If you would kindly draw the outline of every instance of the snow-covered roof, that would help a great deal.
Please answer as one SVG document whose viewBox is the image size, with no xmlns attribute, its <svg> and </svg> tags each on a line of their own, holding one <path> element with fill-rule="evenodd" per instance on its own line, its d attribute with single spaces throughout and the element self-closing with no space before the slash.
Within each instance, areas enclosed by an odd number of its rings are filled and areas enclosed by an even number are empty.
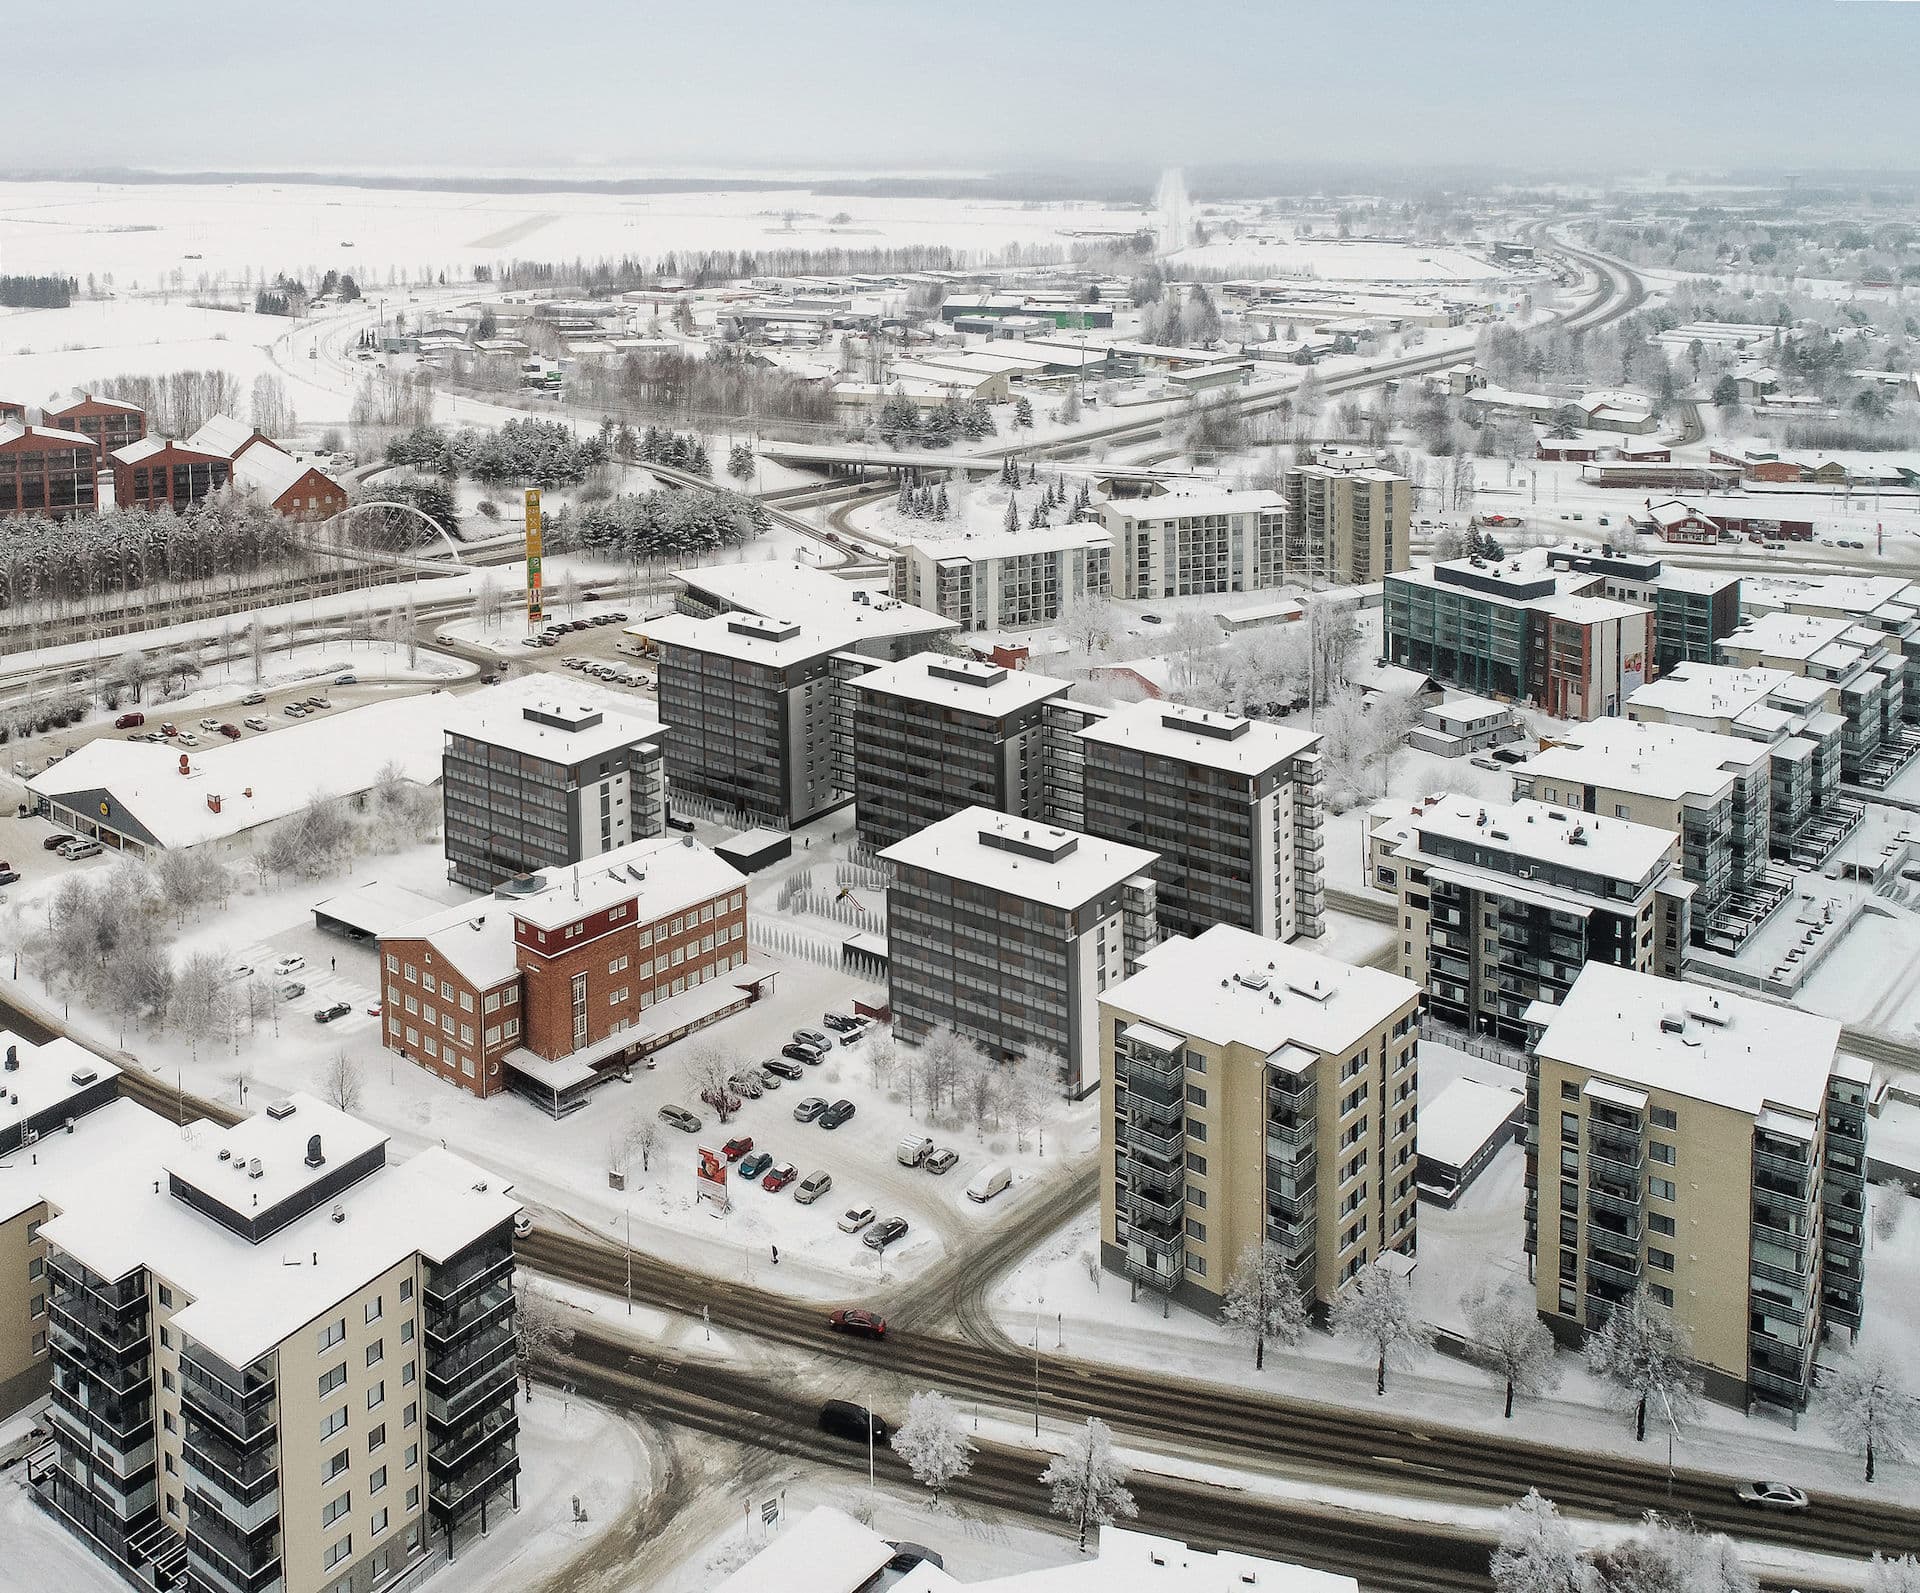
<svg viewBox="0 0 1920 1593">
<path fill-rule="evenodd" d="M 1807 1011 L 1598 963 L 1587 963 L 1560 1006 L 1530 1008 L 1529 1016 L 1550 1019 L 1536 1049 L 1541 1055 L 1619 1083 L 1711 1103 L 1755 1115 L 1770 1106 L 1801 1114 L 1821 1114 L 1840 1036 L 1840 1022 Z"/>
<path fill-rule="evenodd" d="M 380 940 L 423 940 L 475 990 L 487 991 L 514 979 L 519 972 L 512 902 L 491 896 L 435 911 L 380 931 Z"/>
<path fill-rule="evenodd" d="M 1787 659 L 1803 663 L 1817 660 L 1824 666 L 1844 672 L 1865 659 L 1869 647 L 1880 645 L 1877 637 L 1860 629 L 1852 617 L 1797 614 L 1778 611 L 1749 618 L 1720 644 L 1728 653 L 1753 652 L 1757 657 Z"/>
<path fill-rule="evenodd" d="M 1464 1165 L 1507 1125 L 1517 1108 L 1524 1107 L 1525 1095 L 1523 1088 L 1493 1085 L 1462 1077 L 1453 1080 L 1432 1097 L 1421 1099 L 1416 1124 L 1416 1154 L 1456 1168 Z"/>
<path fill-rule="evenodd" d="M 856 691 L 902 698 L 989 717 L 1002 717 L 1066 692 L 1070 683 L 1046 675 L 982 661 L 929 652 L 914 655 L 898 663 L 872 670 L 851 682 Z"/>
<path fill-rule="evenodd" d="M 263 441 L 262 434 L 233 416 L 221 414 L 209 418 L 186 439 L 186 445 L 197 450 L 217 454 L 231 460 L 250 443 Z"/>
<path fill-rule="evenodd" d="M 1423 709 L 1423 718 L 1448 726 L 1474 727 L 1518 718 L 1514 705 L 1480 696 L 1462 693 L 1449 696 L 1443 701 Z"/>
<path fill-rule="evenodd" d="M 691 836 L 673 835 L 636 840 L 577 864 L 545 870 L 537 876 L 544 884 L 538 893 L 514 896 L 509 903 L 513 916 L 538 929 L 553 930 L 622 902 L 635 902 L 634 919 L 643 925 L 741 886 L 746 876 Z"/>
<path fill-rule="evenodd" d="M 278 499 L 310 472 L 326 476 L 318 467 L 298 460 L 269 443 L 248 448 L 233 461 L 233 478 L 243 488 L 257 492 L 270 502 Z"/>
<path fill-rule="evenodd" d="M 1101 1001 L 1163 1029 L 1218 1045 L 1241 1043 L 1270 1056 L 1290 1044 L 1304 1045 L 1321 1054 L 1340 1052 L 1380 1027 L 1420 994 L 1418 984 L 1381 969 L 1351 964 L 1295 945 L 1265 938 L 1237 926 L 1217 924 L 1197 936 L 1165 940 L 1143 954 L 1137 972 L 1102 994 Z"/>
<path fill-rule="evenodd" d="M 372 880 L 314 903 L 312 913 L 350 926 L 378 939 L 391 934 L 398 928 L 442 911 L 445 905 L 413 890 L 384 881 Z"/>
<path fill-rule="evenodd" d="M 88 406 L 139 414 L 144 413 L 138 405 L 130 402 L 104 397 L 76 389 L 70 389 L 40 407 L 43 415 L 57 415 Z"/>
<path fill-rule="evenodd" d="M 174 1327 L 231 1365 L 243 1368 L 416 1251 L 434 1262 L 450 1256 L 512 1218 L 519 1205 L 501 1179 L 436 1145 L 400 1165 L 385 1164 L 255 1242 L 170 1191 L 169 1172 L 216 1197 L 241 1225 L 297 1195 L 311 1180 L 381 1146 L 386 1137 L 311 1096 L 294 1094 L 289 1116 L 261 1114 L 226 1130 L 202 1121 L 181 1129 L 130 1101 L 118 1101 L 87 1119 L 61 1146 L 89 1175 L 70 1184 L 60 1211 L 42 1230 L 49 1241 L 104 1277 L 116 1279 L 143 1265 L 193 1299 L 176 1315 Z M 306 1167 L 308 1139 L 319 1133 L 325 1167 Z M 249 1175 L 257 1157 L 262 1176 Z"/>
<path fill-rule="evenodd" d="M 0 1055 L 11 1054 L 14 1065 L 0 1072 L 0 1138 L 12 1141 L 29 1120 L 61 1109 L 68 1102 L 103 1081 L 118 1078 L 121 1068 L 62 1035 L 37 1045 L 8 1030 L 0 1029 Z M 15 1214 L 5 1206 L 6 1186 L 0 1184 L 0 1222 Z"/>
<path fill-rule="evenodd" d="M 118 464 L 130 466 L 140 463 L 172 446 L 168 440 L 157 436 L 150 435 L 138 441 L 113 451 L 109 457 Z"/>
<path fill-rule="evenodd" d="M 1677 853 L 1677 838 L 1672 831 L 1619 819 L 1571 812 L 1528 799 L 1506 804 L 1447 795 L 1408 821 L 1410 835 L 1397 854 L 1403 858 L 1416 856 L 1432 870 L 1496 881 L 1504 890 L 1515 876 L 1430 850 L 1425 843 L 1431 838 L 1446 838 L 1515 859 L 1521 864 L 1548 863 L 1600 878 L 1640 885 Z M 1552 895 L 1571 890 L 1557 884 L 1539 887 Z M 1618 909 L 1620 902 L 1607 894 L 1603 904 Z"/>
<path fill-rule="evenodd" d="M 349 796 L 374 786 L 389 763 L 406 779 L 424 785 L 439 780 L 443 729 L 463 701 L 447 692 L 431 692 L 372 703 L 231 742 L 219 738 L 190 750 L 101 736 L 26 782 L 35 793 L 53 799 L 86 797 L 90 814 L 101 791 L 162 846 L 177 847 L 232 835 L 296 812 L 317 796 Z M 188 758 L 189 774 L 180 774 L 181 757 Z M 208 798 L 218 797 L 221 811 L 213 811 Z"/>
<path fill-rule="evenodd" d="M 552 763 L 571 765 L 658 738 L 665 728 L 638 698 L 614 693 L 593 683 L 548 672 L 533 672 L 505 682 L 483 694 L 469 694 L 463 699 L 464 709 L 448 718 L 446 731 Z"/>
<path fill-rule="evenodd" d="M 1063 525 L 1018 530 L 975 533 L 958 530 L 944 531 L 936 521 L 928 530 L 917 532 L 899 544 L 901 550 L 914 550 L 931 559 L 977 562 L 1066 550 L 1112 548 L 1112 535 L 1097 524 L 1083 521 Z"/>
<path fill-rule="evenodd" d="M 782 1593 L 852 1593 L 884 1567 L 895 1551 L 891 1542 L 832 1506 L 815 1506 L 782 1531 L 776 1539 L 738 1569 L 710 1586 L 708 1593 L 761 1593 L 775 1587 Z"/>
<path fill-rule="evenodd" d="M 1100 839 L 976 806 L 966 808 L 905 838 L 879 854 L 888 861 L 966 880 L 977 886 L 1057 906 L 1076 907 L 1130 878 L 1148 871 L 1159 856 L 1156 852 Z"/>
<path fill-rule="evenodd" d="M 1265 490 L 1215 491 L 1187 493 L 1175 491 L 1149 498 L 1110 500 L 1101 506 L 1102 516 L 1118 522 L 1155 523 L 1185 518 L 1286 512 L 1286 500 L 1281 494 Z"/>
<path fill-rule="evenodd" d="M 1689 718 L 1732 721 L 1761 704 L 1794 677 L 1782 669 L 1682 662 L 1665 676 L 1636 688 L 1628 697 L 1628 708 L 1652 709 Z"/>
<path fill-rule="evenodd" d="M 68 447 L 80 446 L 92 449 L 95 441 L 79 433 L 40 426 L 30 426 L 14 421 L 0 422 L 0 449 L 24 441 L 43 446 L 50 445 Z"/>
<path fill-rule="evenodd" d="M 1680 725 L 1627 720 L 1615 717 L 1577 724 L 1555 738 L 1556 744 L 1536 752 L 1512 769 L 1516 778 L 1531 776 L 1543 780 L 1635 792 L 1675 802 L 1690 796 L 1715 799 L 1741 775 L 1767 772 L 1767 749 L 1753 740 Z"/>
<path fill-rule="evenodd" d="M 892 1593 L 1074 1593 L 1249 1593 L 1359 1593 L 1359 1583 L 1350 1576 L 1223 1550 L 1216 1553 L 1191 1548 L 1179 1540 L 1111 1526 L 1101 1527 L 1097 1554 L 1058 1565 L 1040 1567 L 976 1581 L 963 1581 L 923 1560 L 895 1585 Z"/>
<path fill-rule="evenodd" d="M 1118 708 L 1080 732 L 1085 740 L 1251 776 L 1262 774 L 1318 745 L 1318 733 L 1162 701 L 1147 701 Z"/>
</svg>

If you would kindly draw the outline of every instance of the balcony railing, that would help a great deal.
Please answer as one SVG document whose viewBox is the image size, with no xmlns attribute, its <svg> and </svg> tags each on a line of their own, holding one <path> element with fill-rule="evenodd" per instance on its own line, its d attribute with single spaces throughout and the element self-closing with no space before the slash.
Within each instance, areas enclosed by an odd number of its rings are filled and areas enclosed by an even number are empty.
<svg viewBox="0 0 1920 1593">
<path fill-rule="evenodd" d="M 1138 1044 L 1132 1046 L 1116 1059 L 1121 1076 L 1129 1080 L 1141 1076 L 1169 1085 L 1183 1085 L 1186 1068 L 1183 1055 L 1177 1048 L 1172 1054 L 1162 1053 Z"/>
<path fill-rule="evenodd" d="M 1298 1148 L 1311 1147 L 1316 1141 L 1317 1119 L 1311 1116 L 1290 1120 L 1277 1120 L 1269 1118 L 1267 1126 L 1268 1153 L 1287 1160 Z"/>
<path fill-rule="evenodd" d="M 1162 1198 L 1150 1192 L 1139 1189 L 1129 1189 L 1125 1197 L 1127 1210 L 1135 1222 L 1166 1222 L 1180 1220 L 1184 1210 L 1184 1202 L 1180 1197 Z"/>
<path fill-rule="evenodd" d="M 1637 1185 L 1644 1165 L 1639 1157 L 1626 1161 L 1619 1152 L 1594 1145 L 1589 1141 L 1588 1158 L 1591 1173 L 1608 1179 L 1618 1186 Z"/>
<path fill-rule="evenodd" d="M 1185 1102 L 1181 1098 L 1166 1103 L 1134 1091 L 1129 1091 L 1127 1103 L 1129 1126 L 1142 1126 L 1162 1130 L 1182 1125 L 1185 1117 Z"/>
<path fill-rule="evenodd" d="M 1587 1259 L 1587 1271 L 1590 1282 L 1600 1282 L 1624 1290 L 1630 1290 L 1638 1286 L 1640 1278 L 1640 1269 L 1638 1265 L 1629 1268 L 1601 1258 L 1597 1253 L 1589 1252 Z"/>
<path fill-rule="evenodd" d="M 1637 1223 L 1642 1208 L 1643 1192 L 1638 1183 L 1631 1186 L 1631 1193 L 1625 1193 L 1620 1186 L 1609 1188 L 1589 1183 L 1586 1193 L 1590 1211 L 1612 1213 L 1624 1219 L 1631 1219 Z"/>
<path fill-rule="evenodd" d="M 1134 1150 L 1157 1156 L 1164 1160 L 1170 1161 L 1183 1156 L 1184 1137 L 1180 1136 L 1171 1137 L 1156 1133 L 1140 1124 L 1129 1121 L 1125 1130 L 1126 1143 Z"/>
<path fill-rule="evenodd" d="M 1184 1166 L 1165 1167 L 1148 1161 L 1131 1159 L 1125 1164 L 1128 1184 L 1131 1188 L 1163 1195 L 1179 1192 L 1184 1188 L 1185 1174 Z"/>
</svg>

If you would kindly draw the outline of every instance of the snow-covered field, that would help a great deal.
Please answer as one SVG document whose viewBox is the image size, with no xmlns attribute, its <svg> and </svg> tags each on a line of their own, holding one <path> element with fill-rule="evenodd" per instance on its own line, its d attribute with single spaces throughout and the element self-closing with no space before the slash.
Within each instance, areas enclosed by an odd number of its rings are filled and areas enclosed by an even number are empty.
<svg viewBox="0 0 1920 1593">
<path fill-rule="evenodd" d="M 1369 282 L 1447 285 L 1463 283 L 1492 283 L 1506 279 L 1510 273 L 1482 256 L 1455 246 L 1406 244 L 1366 239 L 1345 240 L 1321 237 L 1219 239 L 1182 249 L 1170 258 L 1176 266 L 1221 268 L 1275 276 L 1298 276 L 1312 280 L 1307 284 Z"/>
</svg>

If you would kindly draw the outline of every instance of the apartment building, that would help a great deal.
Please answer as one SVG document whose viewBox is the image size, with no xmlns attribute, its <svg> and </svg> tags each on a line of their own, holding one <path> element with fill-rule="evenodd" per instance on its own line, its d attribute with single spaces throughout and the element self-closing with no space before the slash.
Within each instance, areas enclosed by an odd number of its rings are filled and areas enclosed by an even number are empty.
<svg viewBox="0 0 1920 1593">
<path fill-rule="evenodd" d="M 1595 553 L 1553 548 L 1548 554 L 1549 568 L 1601 577 L 1598 593 L 1608 599 L 1648 607 L 1653 613 L 1654 663 L 1661 675 L 1687 662 L 1713 663 L 1720 641 L 1737 629 L 1741 621 L 1742 586 L 1740 577 L 1723 571 L 1677 567 L 1668 569 L 1660 558 L 1610 551 Z"/>
<path fill-rule="evenodd" d="M 1595 595 L 1600 576 L 1552 571 L 1531 557 L 1505 561 L 1461 560 L 1390 574 L 1385 580 L 1383 662 L 1416 671 L 1475 694 L 1519 701 L 1559 718 L 1588 720 L 1621 712 L 1626 697 L 1653 674 L 1653 610 Z"/>
<path fill-rule="evenodd" d="M 847 677 L 842 695 L 846 734 L 836 736 L 841 788 L 853 792 L 860 844 L 876 852 L 963 808 L 980 805 L 1017 817 L 1039 816 L 1046 800 L 1043 713 L 1047 701 L 1065 698 L 1070 683 L 1031 672 L 935 653 L 921 653 L 895 664 L 871 667 L 856 655 L 841 655 L 858 673 Z"/>
<path fill-rule="evenodd" d="M 1101 519 L 1112 538 L 1112 584 L 1115 595 L 1131 600 L 1262 590 L 1286 580 L 1283 564 L 1288 513 L 1285 498 L 1269 491 L 1242 491 L 1166 495 L 1110 500 L 1100 506 Z"/>
<path fill-rule="evenodd" d="M 201 502 L 230 482 L 234 466 L 226 457 L 163 438 L 147 437 L 112 451 L 104 461 L 113 472 L 115 508 L 181 511 Z"/>
<path fill-rule="evenodd" d="M 381 936 L 384 1045 L 432 1074 L 481 1097 L 511 1089 L 557 1117 L 583 1106 L 590 1091 L 665 1044 L 752 1003 L 765 974 L 747 963 L 745 882 L 737 870 L 689 836 L 639 839 L 580 864 L 506 881 L 490 897 L 452 907 Z"/>
<path fill-rule="evenodd" d="M 1678 977 L 1689 940 L 1691 902 L 1697 888 L 1682 876 L 1679 835 L 1622 819 L 1576 814 L 1536 801 L 1482 804 L 1458 797 L 1430 797 L 1409 811 L 1397 800 L 1379 804 L 1368 815 L 1368 857 L 1373 883 L 1397 896 L 1402 936 L 1400 973 L 1427 988 L 1429 1012 L 1443 1022 L 1518 1046 L 1526 1041 L 1528 1012 L 1536 1001 L 1559 1002 L 1590 961 Z"/>
<path fill-rule="evenodd" d="M 90 393 L 71 391 L 40 408 L 41 424 L 46 428 L 83 435 L 94 446 L 97 461 L 103 464 L 112 453 L 144 439 L 148 432 L 147 418 L 143 410 L 130 402 L 98 397 Z"/>
<path fill-rule="evenodd" d="M 1285 473 L 1288 514 L 1285 548 L 1286 579 L 1321 580 L 1337 585 L 1368 585 L 1409 564 L 1413 486 L 1407 478 L 1373 465 L 1353 467 L 1327 463 L 1306 463 L 1290 466 Z"/>
<path fill-rule="evenodd" d="M 998 533 L 943 536 L 925 535 L 899 545 L 893 557 L 892 596 L 950 619 L 963 631 L 1026 629 L 1055 623 L 1063 608 L 1088 597 L 1102 597 L 1111 594 L 1113 536 L 1095 524 L 1077 521 L 1066 525 Z"/>
<path fill-rule="evenodd" d="M 1853 832 L 1864 816 L 1863 804 L 1840 796 L 1845 718 L 1828 706 L 1831 697 L 1825 684 L 1778 670 L 1689 663 L 1631 693 L 1626 710 L 1628 720 L 1695 728 L 1725 736 L 1752 740 L 1769 750 L 1769 829 L 1771 854 L 1804 867 L 1818 867 Z"/>
<path fill-rule="evenodd" d="M 1778 611 L 1754 617 L 1720 644 L 1720 661 L 1740 669 L 1778 669 L 1822 686 L 1827 708 L 1843 717 L 1842 767 L 1844 780 L 1876 789 L 1886 786 L 1920 751 L 1920 729 L 1906 724 L 1907 664 L 1898 639 L 1844 616 L 1823 616 Z"/>
<path fill-rule="evenodd" d="M 1779 595 L 1780 606 L 1788 613 L 1820 617 L 1844 617 L 1879 635 L 1888 646 L 1896 648 L 1909 663 L 1909 673 L 1920 667 L 1920 584 L 1898 576 L 1832 575 L 1806 581 L 1802 587 Z M 1920 690 L 1909 689 L 1904 700 L 1905 717 L 1910 721 L 1920 720 Z"/>
<path fill-rule="evenodd" d="M 1393 974 L 1340 961 L 1225 924 L 1191 938 L 1167 939 L 1145 953 L 1137 971 L 1101 996 L 1101 1255 L 1105 1266 L 1209 1314 L 1218 1313 L 1232 1269 L 1251 1246 L 1278 1251 L 1302 1291 L 1324 1304 L 1364 1265 L 1387 1250 L 1413 1255 L 1417 1237 L 1416 1149 L 1418 985 Z"/>
<path fill-rule="evenodd" d="M 93 514 L 98 508 L 99 457 L 90 439 L 81 433 L 0 420 L 0 515 L 33 514 L 59 518 L 77 514 Z"/>
<path fill-rule="evenodd" d="M 1072 1098 L 1098 1087 L 1101 1055 L 1096 1008 L 1100 993 L 1126 976 L 1141 953 L 1158 938 L 1152 852 L 1013 817 L 976 805 L 924 828 L 880 853 L 888 868 L 889 985 L 896 1033 L 915 1044 L 939 1027 L 956 1029 L 998 1058 L 1047 1056 L 1057 1059 L 1060 1071 L 1054 1083 Z"/>
<path fill-rule="evenodd" d="M 666 771 L 676 800 L 687 797 L 765 823 L 796 827 L 844 803 L 852 794 L 840 785 L 832 741 L 836 693 L 832 659 L 840 651 L 891 662 L 925 650 L 956 625 L 951 619 L 887 598 L 858 601 L 852 589 L 816 571 L 808 573 L 838 589 L 829 607 L 812 584 L 789 597 L 805 620 L 729 607 L 710 614 L 680 613 L 631 628 L 659 652 L 658 703 L 667 726 Z M 690 588 L 683 602 L 697 612 L 730 588 L 730 578 L 702 571 L 706 585 Z"/>
<path fill-rule="evenodd" d="M 2 1209 L 45 1208 L 36 1225 L 46 1317 L 52 1444 L 28 1460 L 33 1494 L 91 1548 L 139 1586 L 361 1593 L 391 1583 L 424 1562 L 437 1534 L 451 1553 L 456 1531 L 518 1493 L 512 1230 L 519 1206 L 505 1183 L 436 1146 L 403 1163 L 389 1163 L 386 1136 L 317 1100 L 297 1093 L 228 1129 L 178 1123 L 117 1098 L 0 1166 Z"/>
<path fill-rule="evenodd" d="M 1559 1337 L 1575 1342 L 1639 1289 L 1686 1328 L 1709 1392 L 1719 1398 L 1803 1408 L 1812 1385 L 1814 1355 L 1829 1326 L 1859 1327 L 1864 1296 L 1867 1063 L 1837 1054 L 1840 1024 L 1819 1015 L 1594 963 L 1557 1005 L 1538 1004 L 1529 1014 L 1527 1248 L 1537 1255 L 1537 1308 Z"/>
<path fill-rule="evenodd" d="M 1324 921 L 1323 859 L 1324 781 L 1318 733 L 1150 700 L 1100 715 L 1083 715 L 1075 739 L 1073 775 L 1057 780 L 1059 800 L 1076 802 L 1081 825 L 1089 835 L 1150 849 L 1155 855 L 1156 903 L 1162 933 L 1192 935 L 1221 922 L 1281 940 L 1320 935 Z"/>
<path fill-rule="evenodd" d="M 449 878 L 474 890 L 490 890 L 504 880 L 546 868 L 582 862 L 636 841 L 665 832 L 664 727 L 649 714 L 627 711 L 627 700 L 531 676 L 470 700 L 474 706 L 446 727 L 442 762 L 443 837 Z"/>
<path fill-rule="evenodd" d="M 1514 797 L 1672 831 L 1680 836 L 1683 875 L 1696 886 L 1690 928 L 1695 943 L 1731 952 L 1791 894 L 1791 877 L 1771 865 L 1771 759 L 1767 747 L 1754 741 L 1684 726 L 1605 718 L 1575 728 L 1513 767 Z"/>
</svg>

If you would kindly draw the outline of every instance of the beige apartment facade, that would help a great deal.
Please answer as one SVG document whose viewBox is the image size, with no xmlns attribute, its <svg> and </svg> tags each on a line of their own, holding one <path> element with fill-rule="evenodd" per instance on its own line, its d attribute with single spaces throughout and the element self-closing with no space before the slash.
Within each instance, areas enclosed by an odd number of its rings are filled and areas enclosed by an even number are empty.
<svg viewBox="0 0 1920 1593">
<path fill-rule="evenodd" d="M 1296 579 L 1322 578 L 1334 584 L 1368 585 L 1408 566 L 1413 485 L 1407 478 L 1378 467 L 1350 468 L 1314 463 L 1290 466 L 1286 473 L 1288 515 L 1286 564 L 1289 576 Z"/>
<path fill-rule="evenodd" d="M 1323 1305 L 1365 1264 L 1390 1251 L 1411 1255 L 1416 1249 L 1417 986 L 1392 974 L 1343 962 L 1222 924 L 1194 938 L 1167 940 L 1146 953 L 1136 973 L 1101 996 L 1101 1257 L 1105 1267 L 1203 1312 L 1217 1312 L 1239 1259 L 1262 1245 L 1278 1253 L 1302 1290 Z"/>
</svg>

